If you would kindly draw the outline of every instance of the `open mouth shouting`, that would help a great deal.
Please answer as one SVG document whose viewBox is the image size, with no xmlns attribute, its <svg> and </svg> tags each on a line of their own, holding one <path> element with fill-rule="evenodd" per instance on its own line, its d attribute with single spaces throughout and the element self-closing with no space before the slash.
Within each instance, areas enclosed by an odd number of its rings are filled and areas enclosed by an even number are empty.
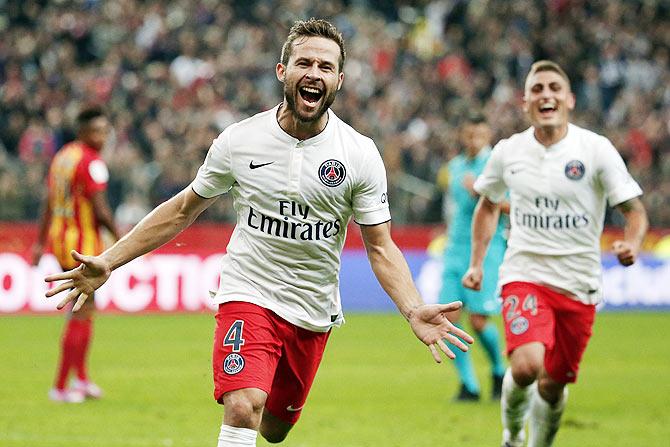
<svg viewBox="0 0 670 447">
<path fill-rule="evenodd" d="M 307 106 L 311 108 L 315 107 L 323 96 L 323 92 L 320 88 L 311 86 L 304 86 L 299 88 L 299 94 L 303 101 Z"/>
<path fill-rule="evenodd" d="M 558 109 L 558 105 L 555 101 L 550 101 L 539 105 L 539 114 L 541 117 L 545 117 L 545 118 L 553 116 Z"/>
</svg>

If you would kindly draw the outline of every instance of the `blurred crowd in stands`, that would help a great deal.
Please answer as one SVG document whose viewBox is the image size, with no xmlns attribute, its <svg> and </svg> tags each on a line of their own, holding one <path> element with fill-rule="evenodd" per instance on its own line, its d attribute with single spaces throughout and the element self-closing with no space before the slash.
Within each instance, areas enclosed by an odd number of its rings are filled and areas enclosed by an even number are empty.
<svg viewBox="0 0 670 447">
<path fill-rule="evenodd" d="M 377 142 L 387 165 L 393 218 L 396 223 L 431 223 L 442 221 L 442 191 L 435 185 L 438 168 L 460 151 L 456 132 L 460 117 L 478 108 L 489 118 L 497 140 L 528 127 L 520 108 L 524 76 L 535 59 L 550 58 L 561 64 L 571 78 L 578 105 L 572 121 L 610 137 L 644 190 L 652 227 L 670 227 L 670 3 L 663 0 L 447 0 L 422 1 L 342 0 L 315 2 L 308 0 L 256 0 L 234 1 L 202 0 L 0 0 L 0 220 L 34 220 L 45 190 L 44 177 L 49 160 L 62 144 L 73 138 L 72 120 L 83 105 L 100 104 L 107 108 L 115 133 L 104 153 L 111 174 L 110 201 L 121 224 L 130 226 L 153 207 L 189 184 L 212 141 L 227 125 L 278 104 L 282 90 L 273 72 L 289 28 L 294 20 L 318 16 L 332 21 L 344 35 L 348 53 L 344 85 L 333 107 L 340 117 Z M 206 219 L 229 221 L 235 217 L 229 198 L 221 199 L 204 215 Z"/>
</svg>

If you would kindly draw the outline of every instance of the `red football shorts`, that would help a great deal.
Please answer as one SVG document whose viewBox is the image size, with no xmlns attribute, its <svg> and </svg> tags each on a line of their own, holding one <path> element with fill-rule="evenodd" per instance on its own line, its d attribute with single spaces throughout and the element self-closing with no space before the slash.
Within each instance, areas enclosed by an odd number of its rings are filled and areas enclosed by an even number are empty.
<svg viewBox="0 0 670 447">
<path fill-rule="evenodd" d="M 502 310 L 508 355 L 520 346 L 532 342 L 542 342 L 546 349 L 544 363 L 545 369 L 551 378 L 560 383 L 576 383 L 579 364 L 591 336 L 595 315 L 595 306 L 582 303 L 541 285 L 524 282 L 512 282 L 503 286 L 501 293 L 503 300 Z"/>
<path fill-rule="evenodd" d="M 265 407 L 272 415 L 290 424 L 295 424 L 299 418 L 323 355 L 329 332 L 323 333 L 310 331 L 293 325 L 269 310 L 254 304 L 243 302 L 228 302 L 219 305 L 216 320 L 213 355 L 214 399 L 223 404 L 223 393 L 245 388 L 259 388 L 268 394 Z"/>
</svg>

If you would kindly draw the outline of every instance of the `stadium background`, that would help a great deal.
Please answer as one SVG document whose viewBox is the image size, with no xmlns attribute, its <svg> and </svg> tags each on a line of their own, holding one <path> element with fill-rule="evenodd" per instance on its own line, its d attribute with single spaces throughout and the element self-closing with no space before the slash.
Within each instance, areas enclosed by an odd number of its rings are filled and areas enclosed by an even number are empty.
<svg viewBox="0 0 670 447">
<path fill-rule="evenodd" d="M 604 256 L 608 300 L 614 306 L 670 306 L 670 293 L 662 285 L 670 270 L 664 258 L 670 251 L 670 181 L 670 5 L 663 1 L 522 0 L 513 2 L 477 0 L 395 1 L 333 1 L 317 4 L 307 1 L 112 1 L 92 0 L 24 1 L 0 0 L 0 222 L 1 271 L 0 312 L 50 309 L 40 300 L 42 285 L 34 280 L 55 266 L 47 259 L 37 273 L 27 263 L 39 206 L 45 194 L 44 179 L 49 160 L 63 143 L 73 138 L 72 121 L 83 104 L 104 104 L 115 128 L 113 138 L 103 154 L 111 170 L 109 196 L 117 221 L 126 229 L 189 183 L 214 137 L 229 124 L 275 105 L 282 97 L 273 69 L 288 27 L 295 19 L 317 16 L 332 20 L 344 34 L 348 51 L 345 85 L 333 107 L 340 117 L 377 142 L 387 166 L 394 228 L 408 236 L 399 240 L 416 275 L 431 268 L 425 247 L 443 228 L 443 199 L 439 170 L 458 150 L 456 127 L 461 116 L 474 108 L 482 109 L 489 118 L 498 140 L 528 126 L 519 109 L 523 78 L 533 60 L 547 57 L 560 63 L 570 75 L 577 98 L 574 122 L 607 135 L 621 152 L 635 178 L 641 183 L 653 230 L 645 245 L 644 262 L 624 272 Z M 342 282 L 347 310 L 391 308 L 369 272 L 353 229 L 345 254 Z M 224 251 L 226 238 L 221 236 L 215 251 L 187 235 L 179 250 L 175 241 L 164 249 L 165 254 L 207 256 Z M 217 224 L 224 236 L 234 218 L 230 199 L 224 196 L 198 220 Z M 149 282 L 154 291 L 153 302 L 173 301 L 175 297 L 161 298 L 173 286 L 145 274 L 144 278 L 127 277 L 129 283 Z M 609 211 L 605 223 L 614 230 L 622 224 L 621 215 Z M 135 286 L 125 285 L 116 294 L 125 294 Z M 603 243 L 605 250 L 614 233 L 607 233 Z M 179 270 L 180 261 L 173 257 L 171 268 Z M 200 288 L 185 293 L 202 295 Z"/>
<path fill-rule="evenodd" d="M 72 120 L 83 104 L 103 104 L 110 113 L 115 135 L 103 155 L 111 170 L 110 201 L 124 229 L 190 182 L 212 139 L 228 124 L 275 105 L 282 94 L 273 69 L 291 21 L 316 16 L 331 19 L 345 35 L 348 51 L 345 85 L 333 107 L 338 115 L 378 142 L 387 166 L 395 235 L 427 297 L 434 295 L 438 265 L 426 246 L 444 230 L 438 169 L 457 152 L 456 127 L 460 116 L 473 108 L 482 108 L 500 138 L 526 127 L 519 109 L 523 77 L 533 60 L 544 56 L 558 61 L 569 72 L 578 101 L 573 121 L 609 136 L 642 186 L 652 227 L 641 263 L 630 269 L 619 269 L 607 252 L 604 256 L 607 307 L 629 311 L 601 313 L 556 444 L 564 446 L 666 446 L 670 431 L 667 397 L 670 393 L 669 314 L 638 310 L 669 308 L 670 196 L 670 6 L 666 0 L 463 0 L 407 1 L 207 0 L 0 0 L 0 378 L 0 445 L 8 447 L 211 446 L 220 423 L 221 409 L 210 401 L 211 314 L 205 291 L 215 285 L 218 259 L 225 247 L 233 215 L 230 200 L 225 196 L 179 239 L 115 275 L 109 290 L 100 293 L 98 305 L 108 312 L 98 318 L 91 370 L 108 395 L 102 402 L 60 407 L 47 401 L 63 318 L 43 296 L 43 274 L 58 268 L 48 255 L 36 270 L 29 265 L 30 247 L 36 237 L 35 221 L 44 192 L 44 172 L 56 149 L 73 137 Z M 343 262 L 343 300 L 349 323 L 332 338 L 301 423 L 287 441 L 287 446 L 376 446 L 495 445 L 499 440 L 499 408 L 493 403 L 462 407 L 448 402 L 459 385 L 449 365 L 435 365 L 411 335 L 372 277 L 355 226 L 351 228 Z M 620 232 L 621 216 L 608 212 L 603 248 Z M 483 355 L 476 348 L 473 352 L 483 386 L 489 383 Z"/>
</svg>

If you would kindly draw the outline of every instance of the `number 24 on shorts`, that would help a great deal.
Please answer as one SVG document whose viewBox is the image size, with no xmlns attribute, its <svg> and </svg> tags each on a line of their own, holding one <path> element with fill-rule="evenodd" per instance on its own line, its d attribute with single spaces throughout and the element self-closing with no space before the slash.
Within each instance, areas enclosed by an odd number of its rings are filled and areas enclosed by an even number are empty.
<svg viewBox="0 0 670 447">
<path fill-rule="evenodd" d="M 232 346 L 232 352 L 239 352 L 241 348 L 245 343 L 243 336 L 244 320 L 236 320 L 230 327 L 225 336 L 223 342 L 223 346 Z"/>
<path fill-rule="evenodd" d="M 508 307 L 507 311 L 505 314 L 505 320 L 510 321 L 516 317 L 521 316 L 522 312 L 519 310 L 518 306 L 520 302 L 519 298 L 515 295 L 511 295 L 506 298 L 504 302 L 503 307 Z M 521 308 L 524 311 L 530 311 L 531 315 L 537 315 L 538 310 L 537 307 L 537 297 L 532 294 L 528 294 L 523 301 Z"/>
</svg>

